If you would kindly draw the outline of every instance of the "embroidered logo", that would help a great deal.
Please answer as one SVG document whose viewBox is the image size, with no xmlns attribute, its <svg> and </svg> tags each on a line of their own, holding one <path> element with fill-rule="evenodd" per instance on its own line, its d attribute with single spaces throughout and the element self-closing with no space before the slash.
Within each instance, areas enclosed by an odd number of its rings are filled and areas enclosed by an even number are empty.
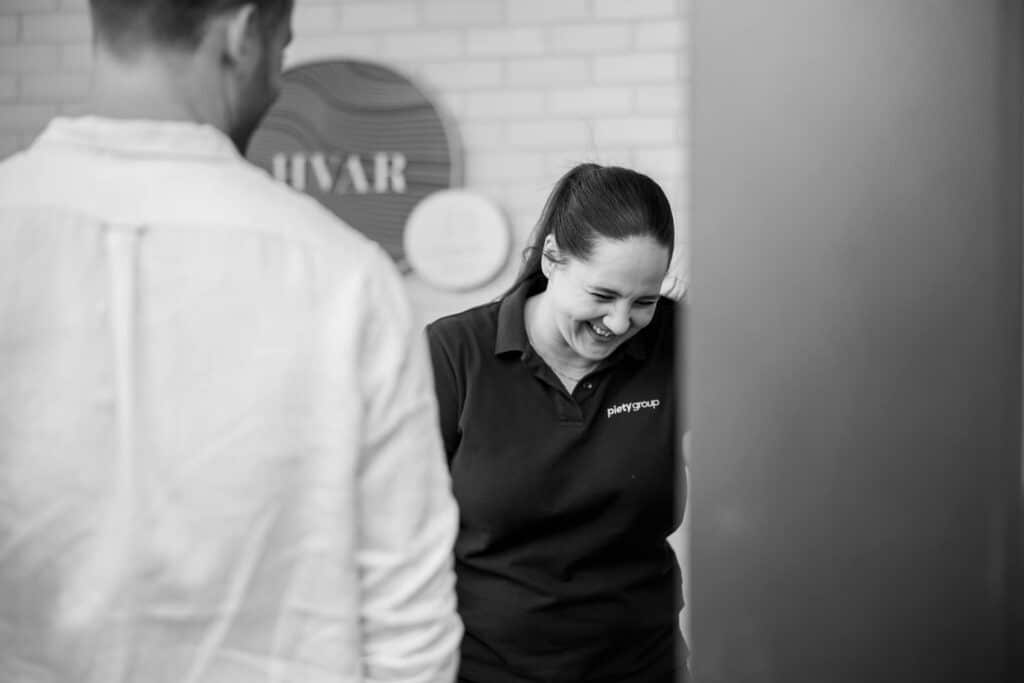
<svg viewBox="0 0 1024 683">
<path fill-rule="evenodd" d="M 644 409 L 657 409 L 660 405 L 660 399 L 652 399 L 648 400 L 623 403 L 607 408 L 607 418 L 624 413 L 630 413 L 637 412 Z"/>
</svg>

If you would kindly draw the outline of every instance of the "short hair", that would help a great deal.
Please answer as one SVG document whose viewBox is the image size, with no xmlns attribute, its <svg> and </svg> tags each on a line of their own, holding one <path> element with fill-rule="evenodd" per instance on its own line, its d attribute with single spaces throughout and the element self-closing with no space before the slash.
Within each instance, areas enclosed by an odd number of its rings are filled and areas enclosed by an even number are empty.
<svg viewBox="0 0 1024 683">
<path fill-rule="evenodd" d="M 194 49 L 201 42 L 207 22 L 218 14 L 248 4 L 254 4 L 264 31 L 270 31 L 292 8 L 294 0 L 89 0 L 95 39 L 119 54 L 128 54 L 149 45 L 168 48 Z"/>
<path fill-rule="evenodd" d="M 648 176 L 627 168 L 586 163 L 574 167 L 558 180 L 546 202 L 534 232 L 532 243 L 524 252 L 523 264 L 515 281 L 503 296 L 509 295 L 523 283 L 540 273 L 545 238 L 552 234 L 560 251 L 574 258 L 585 261 L 591 254 L 598 238 L 621 240 L 638 236 L 651 237 L 671 253 L 674 247 L 674 220 L 669 202 L 662 188 Z"/>
</svg>

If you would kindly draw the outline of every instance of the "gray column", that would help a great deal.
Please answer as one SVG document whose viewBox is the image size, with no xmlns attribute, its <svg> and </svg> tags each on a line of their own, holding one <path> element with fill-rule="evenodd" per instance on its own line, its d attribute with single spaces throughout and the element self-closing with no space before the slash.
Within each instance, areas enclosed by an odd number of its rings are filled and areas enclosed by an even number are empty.
<svg viewBox="0 0 1024 683">
<path fill-rule="evenodd" d="M 692 245 L 688 361 L 693 450 L 690 456 L 692 666 L 700 683 L 1019 682 L 1021 525 L 1021 44 L 1024 26 L 1019 2 L 990 0 L 694 0 L 693 15 Z"/>
</svg>

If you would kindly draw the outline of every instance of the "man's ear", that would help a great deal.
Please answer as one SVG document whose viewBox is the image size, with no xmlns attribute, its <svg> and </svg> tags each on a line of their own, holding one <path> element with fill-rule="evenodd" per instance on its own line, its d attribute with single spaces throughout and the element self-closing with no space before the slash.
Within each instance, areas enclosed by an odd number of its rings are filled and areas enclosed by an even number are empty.
<svg viewBox="0 0 1024 683">
<path fill-rule="evenodd" d="M 243 63 L 252 58 L 251 52 L 256 42 L 250 41 L 259 29 L 256 25 L 257 15 L 254 3 L 247 3 L 228 10 L 223 15 L 225 38 L 224 48 L 226 57 L 233 63 Z"/>
</svg>

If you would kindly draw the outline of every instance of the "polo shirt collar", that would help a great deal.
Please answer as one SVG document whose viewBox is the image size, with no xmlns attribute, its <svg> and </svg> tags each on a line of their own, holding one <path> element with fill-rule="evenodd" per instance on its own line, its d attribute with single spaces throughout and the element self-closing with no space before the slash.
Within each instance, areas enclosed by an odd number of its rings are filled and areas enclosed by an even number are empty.
<svg viewBox="0 0 1024 683">
<path fill-rule="evenodd" d="M 523 355 L 531 348 L 525 327 L 525 305 L 528 298 L 546 288 L 546 279 L 541 275 L 537 275 L 526 280 L 502 300 L 499 306 L 495 347 L 495 355 L 516 351 Z"/>
<path fill-rule="evenodd" d="M 498 314 L 496 339 L 494 353 L 498 355 L 510 352 L 519 352 L 522 358 L 534 352 L 529 342 L 525 327 L 525 301 L 531 296 L 546 289 L 547 279 L 539 274 L 524 281 L 501 301 Z M 645 335 L 638 333 L 598 366 L 603 368 L 623 354 L 638 360 L 644 360 L 648 355 L 648 346 Z"/>
</svg>

